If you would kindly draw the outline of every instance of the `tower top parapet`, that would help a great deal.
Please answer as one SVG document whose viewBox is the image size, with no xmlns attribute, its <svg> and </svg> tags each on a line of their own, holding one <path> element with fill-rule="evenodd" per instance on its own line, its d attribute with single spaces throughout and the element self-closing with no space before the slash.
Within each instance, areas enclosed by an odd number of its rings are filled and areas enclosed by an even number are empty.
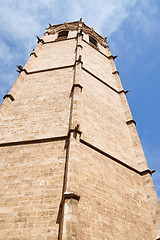
<svg viewBox="0 0 160 240">
<path fill-rule="evenodd" d="M 107 47 L 107 45 L 106 38 L 103 37 L 97 33 L 94 29 L 89 27 L 83 22 L 82 23 L 82 19 L 78 20 L 80 21 L 70 22 L 66 22 L 62 24 L 54 25 L 49 24 L 49 28 L 48 26 L 46 33 L 49 35 L 57 33 L 63 31 L 74 31 L 76 30 L 80 32 L 81 33 L 85 32 L 84 33 L 89 35 L 97 40 L 103 47 Z"/>
</svg>

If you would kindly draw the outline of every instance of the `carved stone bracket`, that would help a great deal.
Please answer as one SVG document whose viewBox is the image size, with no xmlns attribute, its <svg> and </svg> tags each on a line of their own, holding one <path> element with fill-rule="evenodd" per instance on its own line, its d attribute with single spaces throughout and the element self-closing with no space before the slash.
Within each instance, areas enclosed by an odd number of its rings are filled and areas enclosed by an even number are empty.
<svg viewBox="0 0 160 240">
<path fill-rule="evenodd" d="M 63 200 L 70 199 L 74 199 L 78 201 L 80 200 L 80 195 L 77 194 L 73 192 L 64 192 L 63 195 Z"/>
<path fill-rule="evenodd" d="M 73 137 L 76 139 L 77 138 L 77 134 L 79 134 L 80 138 L 82 134 L 82 131 L 79 130 L 80 124 L 77 124 L 74 129 L 70 129 L 70 133 L 71 131 L 73 133 Z"/>
<path fill-rule="evenodd" d="M 119 56 L 115 56 L 112 55 L 108 56 L 108 59 L 113 59 L 113 60 L 117 58 Z"/>
<path fill-rule="evenodd" d="M 36 53 L 34 52 L 34 48 L 33 51 L 30 55 L 30 56 L 33 55 L 36 57 L 38 57 Z"/>
<path fill-rule="evenodd" d="M 43 39 L 42 39 L 37 36 L 36 35 L 37 39 L 37 43 L 41 42 L 43 45 L 45 43 Z"/>
<path fill-rule="evenodd" d="M 117 74 L 119 75 L 119 72 L 117 71 L 115 71 L 111 73 L 114 75 Z"/>
<path fill-rule="evenodd" d="M 79 57 L 75 62 L 76 65 L 76 63 L 79 64 L 79 63 L 83 64 L 82 60 L 82 56 L 80 54 Z"/>
<path fill-rule="evenodd" d="M 73 84 L 71 91 L 72 92 L 73 92 L 75 87 L 81 88 L 80 89 L 82 92 L 83 86 L 79 84 Z"/>
<path fill-rule="evenodd" d="M 118 92 L 119 94 L 123 93 L 128 94 L 126 93 L 130 92 L 130 90 L 122 90 Z"/>
<path fill-rule="evenodd" d="M 12 99 L 10 100 L 13 101 L 15 100 L 13 96 L 10 94 L 6 94 L 3 98 L 3 99 L 8 98 Z"/>
<path fill-rule="evenodd" d="M 148 169 L 143 171 L 139 174 L 142 176 L 148 174 L 152 175 L 155 171 L 156 172 L 155 168 L 154 170 L 152 170 Z"/>
<path fill-rule="evenodd" d="M 126 122 L 127 126 L 128 125 L 132 123 L 134 123 L 136 126 L 136 122 L 132 119 L 131 119 L 127 121 Z"/>
<path fill-rule="evenodd" d="M 23 71 L 27 74 L 28 74 L 27 70 L 22 67 L 21 65 L 17 65 L 17 68 L 20 70 L 15 70 L 20 73 Z"/>
<path fill-rule="evenodd" d="M 83 46 L 79 44 L 77 45 L 77 49 L 78 47 L 83 48 Z"/>
</svg>

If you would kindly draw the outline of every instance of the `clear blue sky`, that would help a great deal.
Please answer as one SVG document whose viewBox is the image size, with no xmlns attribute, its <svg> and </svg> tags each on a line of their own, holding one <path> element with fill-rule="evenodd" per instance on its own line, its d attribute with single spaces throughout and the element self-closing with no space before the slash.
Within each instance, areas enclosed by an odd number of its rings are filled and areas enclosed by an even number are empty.
<svg viewBox="0 0 160 240">
<path fill-rule="evenodd" d="M 160 198 L 160 112 L 160 103 L 160 0 L 99 0 L 95 1 L 91 0 L 35 0 L 0 0 L 0 94 L 0 104 L 2 101 L 3 97 L 9 90 L 18 76 L 16 72 L 16 65 L 24 65 L 28 59 L 31 52 L 36 45 L 36 35 L 42 36 L 48 26 L 48 23 L 55 24 L 62 23 L 66 21 L 75 21 L 82 17 L 85 23 L 96 30 L 100 35 L 108 37 L 109 46 L 113 55 L 118 55 L 118 59 L 115 60 L 124 89 L 130 89 L 131 91 L 127 96 L 132 113 L 134 118 L 137 123 L 137 128 L 150 169 L 156 169 L 156 173 L 153 174 L 153 178 L 159 198 Z"/>
</svg>

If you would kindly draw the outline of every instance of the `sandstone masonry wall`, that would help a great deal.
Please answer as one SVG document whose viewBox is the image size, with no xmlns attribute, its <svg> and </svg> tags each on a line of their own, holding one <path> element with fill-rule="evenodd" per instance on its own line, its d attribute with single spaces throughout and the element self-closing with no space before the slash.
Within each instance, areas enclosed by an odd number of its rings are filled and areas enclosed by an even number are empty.
<svg viewBox="0 0 160 240">
<path fill-rule="evenodd" d="M 64 172 L 65 156 L 65 141 L 34 144 L 29 144 L 17 146 L 13 146 L 0 148 L 0 163 L 1 185 L 0 212 L 0 240 L 11 240 L 15 239 L 28 240 L 32 239 L 37 240 L 41 239 L 50 240 L 52 239 L 57 240 L 59 224 L 56 224 L 62 192 Z"/>
<path fill-rule="evenodd" d="M 78 211 L 77 216 L 78 220 L 77 229 L 77 239 L 116 239 L 120 240 L 137 239 L 155 239 L 155 233 L 154 226 L 148 205 L 147 204 L 146 194 L 143 185 L 143 181 L 141 176 L 113 161 L 107 157 L 86 146 L 73 138 L 71 141 L 70 152 L 70 158 L 68 186 L 67 191 L 70 192 L 75 192 L 81 196 L 78 206 Z"/>
<path fill-rule="evenodd" d="M 0 219 L 1 226 L 0 233 L 0 240 L 71 240 L 96 240 L 109 239 L 126 240 L 130 239 L 139 240 L 155 240 L 159 233 L 159 204 L 150 174 L 135 126 L 115 64 L 105 39 L 87 26 L 80 20 L 80 22 L 66 23 L 49 27 L 35 49 L 24 67 L 19 67 L 20 74 L 15 83 L 7 95 L 0 109 L 0 166 L 1 180 Z M 68 36 L 58 37 L 58 32 L 68 30 Z M 97 40 L 97 47 L 89 41 L 89 35 Z"/>
</svg>

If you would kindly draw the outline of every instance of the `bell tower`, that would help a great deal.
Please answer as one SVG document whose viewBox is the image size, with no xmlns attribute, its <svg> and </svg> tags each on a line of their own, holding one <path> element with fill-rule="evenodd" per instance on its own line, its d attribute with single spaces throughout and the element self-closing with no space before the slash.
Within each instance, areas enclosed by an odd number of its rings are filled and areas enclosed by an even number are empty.
<svg viewBox="0 0 160 240">
<path fill-rule="evenodd" d="M 153 184 L 151 175 L 154 171 L 149 169 L 145 157 L 136 129 L 136 123 L 133 118 L 126 98 L 127 90 L 123 89 L 114 61 L 117 56 L 112 55 L 108 46 L 106 39 L 102 37 L 80 19 L 80 21 L 54 25 L 50 25 L 42 38 L 37 37 L 38 44 L 24 67 L 18 65 L 19 76 L 8 94 L 4 96 L 4 100 L 0 109 L 0 159 L 1 181 L 1 216 L 0 239 L 47 240 L 94 240 L 113 239 L 122 240 L 135 239 L 156 240 L 160 239 L 160 212 L 159 201 Z"/>
</svg>

